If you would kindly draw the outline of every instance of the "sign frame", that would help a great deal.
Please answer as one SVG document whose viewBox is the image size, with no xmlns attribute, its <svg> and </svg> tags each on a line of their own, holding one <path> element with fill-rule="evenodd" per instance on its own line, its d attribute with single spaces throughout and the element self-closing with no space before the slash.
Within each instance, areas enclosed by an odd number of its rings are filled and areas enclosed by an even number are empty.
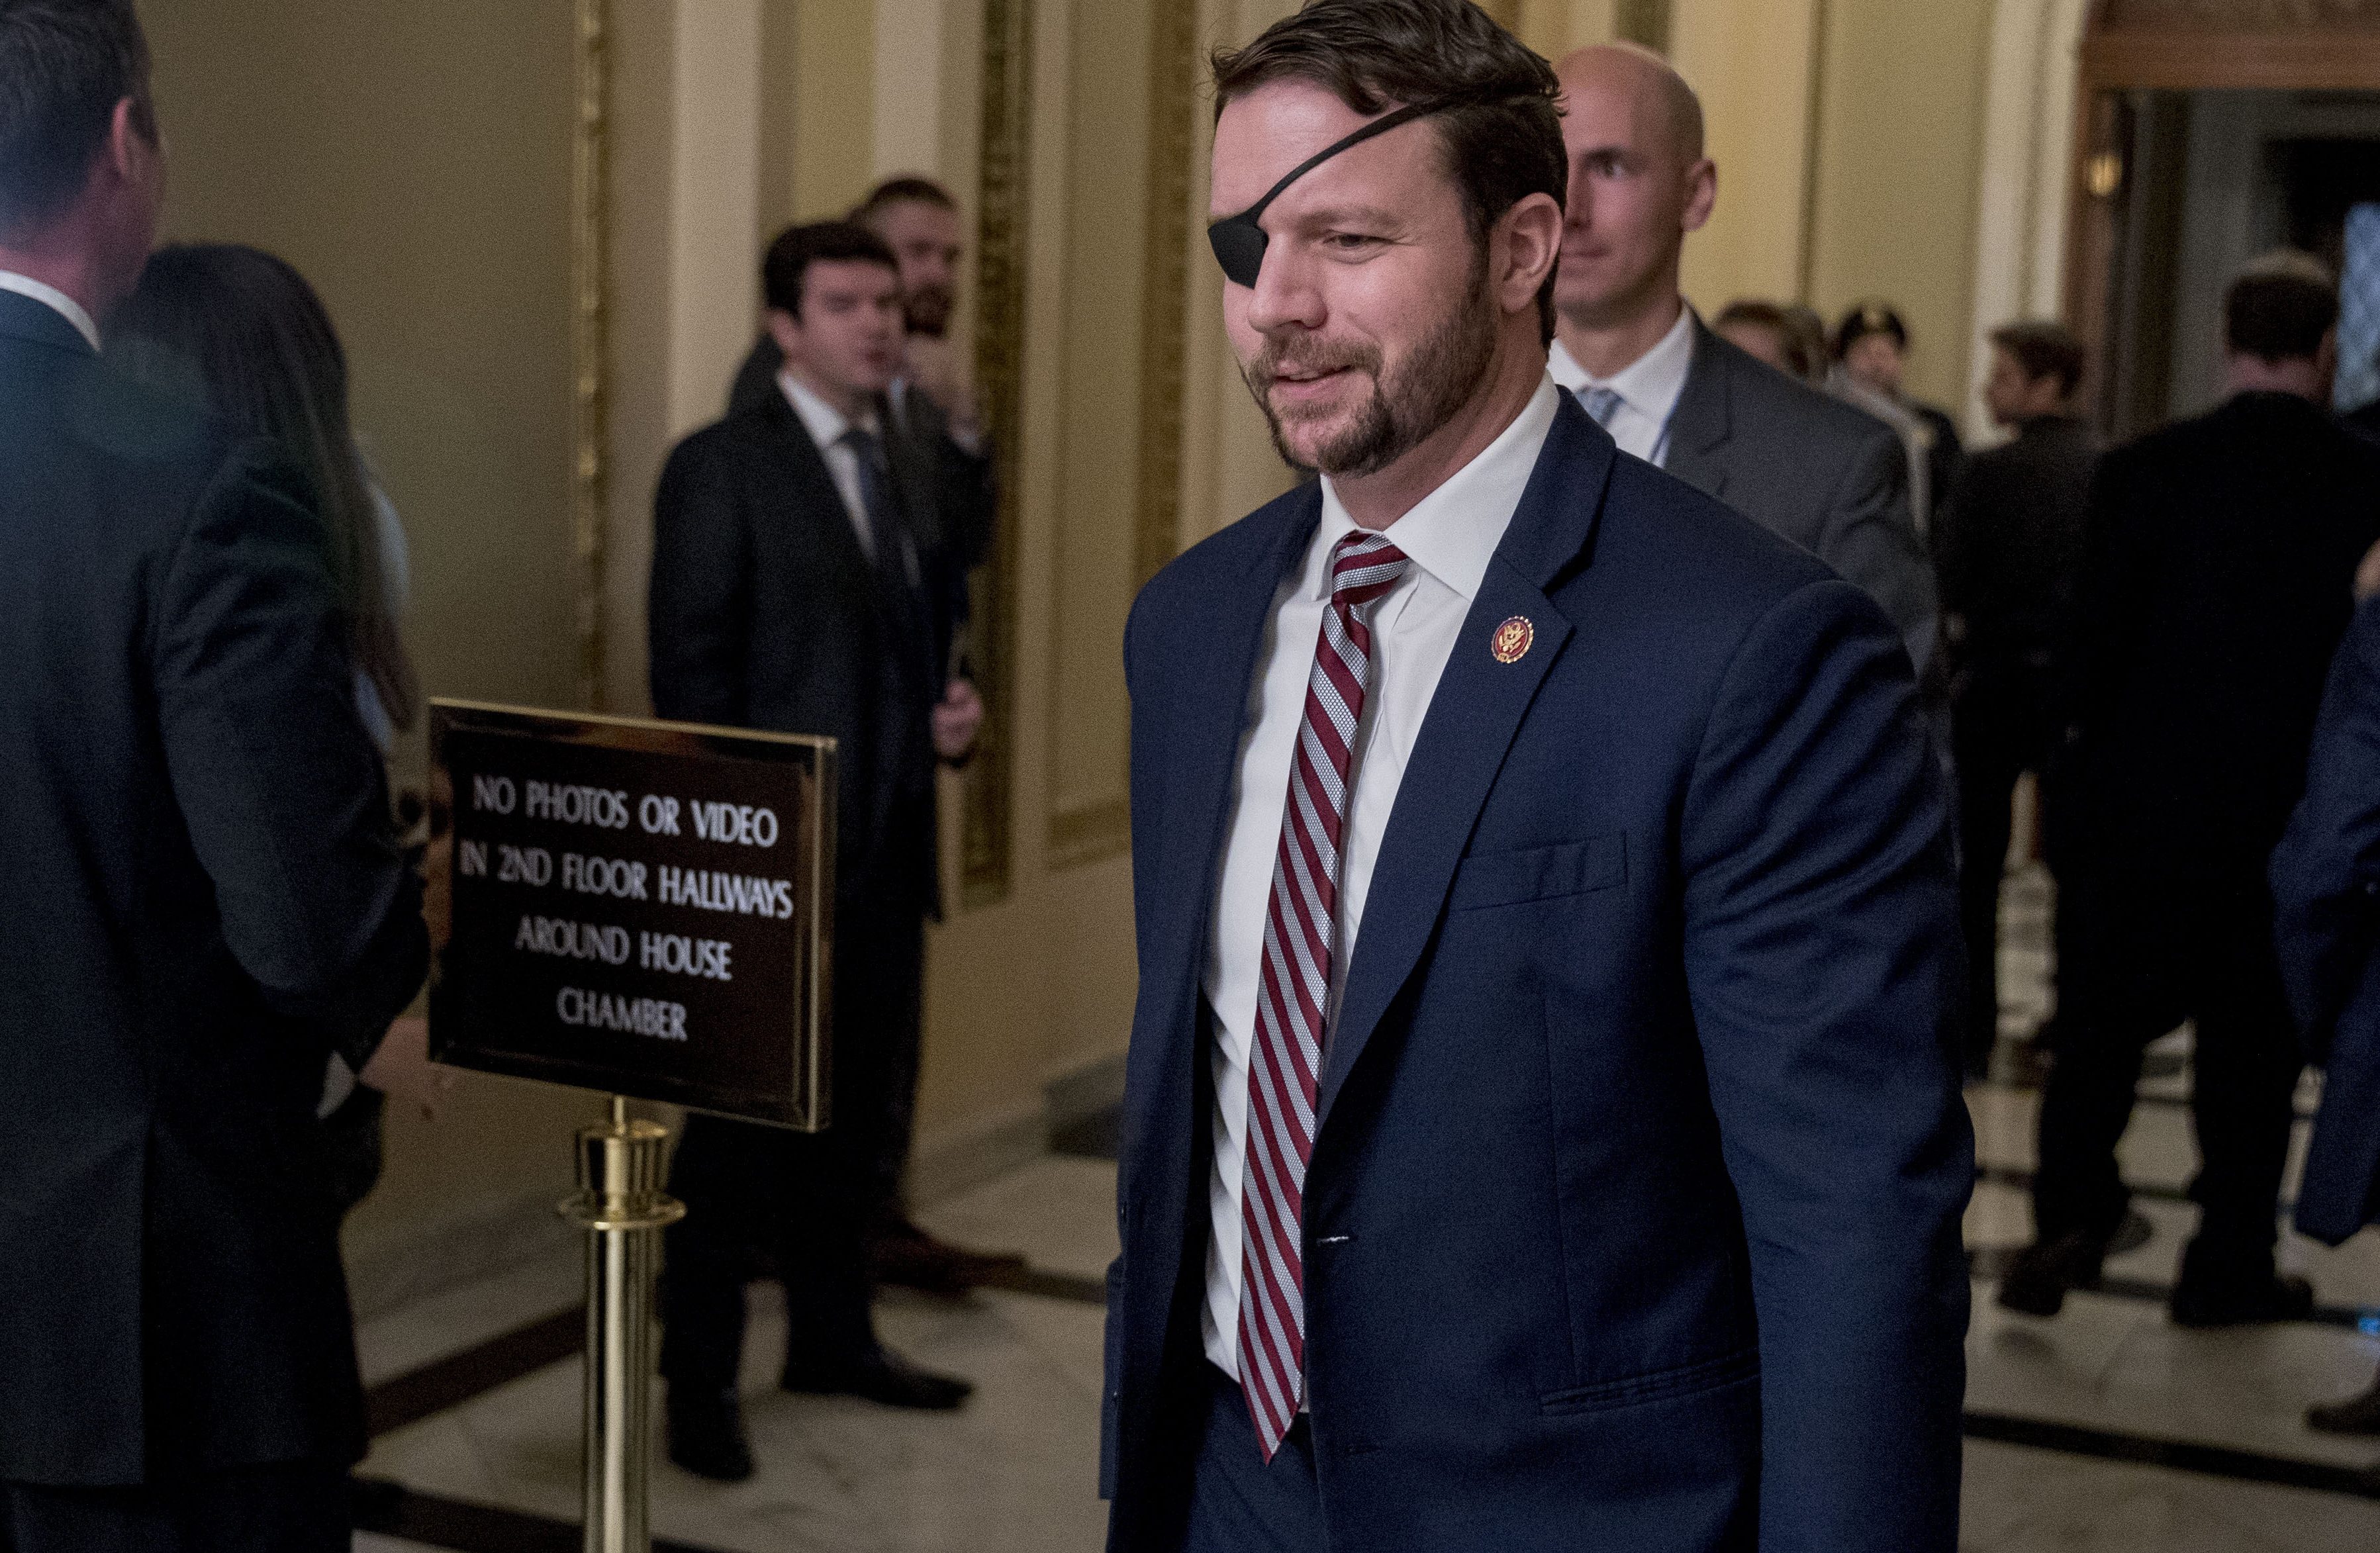
<svg viewBox="0 0 2380 1553">
<path fill-rule="evenodd" d="M 431 1059 L 443 1064 L 669 1103 L 806 1132 L 821 1131 L 831 1122 L 832 968 L 836 838 L 836 744 L 832 738 L 434 697 L 429 702 L 430 764 L 434 795 L 447 804 L 451 823 L 430 843 L 448 871 L 443 921 L 432 923 L 438 947 L 431 999 Z M 795 898 L 806 909 L 807 931 L 798 948 L 788 1069 L 782 1087 L 744 1086 L 631 1072 L 595 1062 L 513 1049 L 458 1028 L 462 1017 L 448 976 L 455 925 L 457 852 L 465 828 L 462 795 L 455 789 L 448 742 L 456 734 L 523 738 L 543 745 L 795 768 L 808 785 L 800 818 L 785 831 L 808 861 L 807 889 L 795 880 Z"/>
</svg>

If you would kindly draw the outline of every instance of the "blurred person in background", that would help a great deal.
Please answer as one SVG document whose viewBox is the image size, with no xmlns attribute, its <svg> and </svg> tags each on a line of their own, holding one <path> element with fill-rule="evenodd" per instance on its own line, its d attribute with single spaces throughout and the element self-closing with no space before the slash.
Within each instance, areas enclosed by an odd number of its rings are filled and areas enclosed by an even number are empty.
<svg viewBox="0 0 2380 1553">
<path fill-rule="evenodd" d="M 1814 354 L 1805 337 L 1795 329 L 1785 307 L 1761 298 L 1739 298 L 1728 304 L 1711 322 L 1711 330 L 1721 339 L 1799 382 L 1810 382 L 1823 379 L 1826 364 L 1823 349 Z"/>
<path fill-rule="evenodd" d="M 139 280 L 155 231 L 164 171 L 146 42 L 129 0 L 0 0 L 0 786 L 9 807 L 0 832 L 0 1091 L 9 1107 L 0 1157 L 0 1547 L 22 1553 L 344 1553 L 352 1540 L 346 1471 L 365 1450 L 364 1408 L 319 1113 L 332 1058 L 379 1085 L 424 1056 L 387 1032 L 427 970 L 419 884 L 396 840 L 382 764 L 355 700 L 356 632 L 317 491 L 277 448 L 125 381 L 99 360 L 100 324 Z"/>
<path fill-rule="evenodd" d="M 1832 339 L 1832 354 L 1844 380 L 1915 420 L 1925 469 L 1925 514 L 1938 513 L 1949 499 L 1961 473 L 1964 455 L 1955 421 L 1946 410 L 1909 395 L 1904 385 L 1911 337 L 1901 315 L 1887 303 L 1871 300 L 1853 306 L 1839 322 Z M 1920 516 L 1921 532 L 1931 532 L 1927 517 Z"/>
<path fill-rule="evenodd" d="M 1776 371 L 1705 327 L 1678 290 L 1684 237 L 1706 224 L 1718 198 L 1717 169 L 1705 154 L 1702 106 L 1689 85 L 1658 55 L 1632 44 L 1581 48 L 1557 67 L 1564 93 L 1563 137 L 1571 165 L 1549 371 L 1629 453 L 1657 465 L 1817 556 L 1876 600 L 1899 628 L 1923 685 L 1934 661 L 1937 621 L 1934 577 L 1911 515 L 1907 461 L 1898 438 L 1876 419 Z"/>
<path fill-rule="evenodd" d="M 2325 1069 L 2325 1084 L 2293 1214 L 2300 1232 L 2334 1246 L 2380 1218 L 2380 578 L 2359 584 L 2359 607 L 2332 667 L 2309 758 L 2305 793 L 2274 854 L 2269 870 L 2280 969 L 2311 1063 Z M 2380 1437 L 2380 1378 L 2358 1397 L 2309 1408 L 2307 1425 L 2326 1433 Z"/>
<path fill-rule="evenodd" d="M 2228 398 L 2213 411 L 2150 433 L 2101 457 L 2091 488 L 2064 694 L 2068 729 L 2047 806 L 2049 857 L 2058 881 L 2059 1034 L 2039 1114 L 2034 1243 L 2015 1258 L 1998 1293 L 2000 1304 L 2030 1315 L 2056 1315 L 2069 1289 L 2092 1287 L 2130 1201 L 2115 1149 L 2130 1121 L 2146 1044 L 2194 1020 L 2192 1106 L 2201 1164 L 2192 1193 L 2202 1212 L 2169 1304 L 2176 1323 L 2204 1328 L 2298 1318 L 2312 1307 L 2309 1283 L 2275 1268 L 2277 1207 L 2302 1061 L 2276 959 L 2266 865 L 2306 782 L 2307 752 L 2330 660 L 2348 625 L 2358 564 L 2380 536 L 2380 455 L 2339 426 L 2328 409 L 2338 297 L 2327 271 L 2305 255 L 2284 253 L 2251 264 L 2228 288 L 2223 316 Z"/>
<path fill-rule="evenodd" d="M 975 394 L 949 337 L 964 250 L 957 202 L 939 183 L 907 175 L 880 182 L 846 218 L 880 237 L 899 266 L 904 325 L 899 369 L 885 394 L 887 436 L 905 444 L 904 461 L 933 471 L 934 506 L 913 519 L 933 530 L 931 549 L 945 557 L 939 583 L 952 621 L 953 693 L 973 698 L 970 573 L 990 556 L 997 509 L 995 470 Z M 980 1253 L 944 1243 L 914 1222 L 905 1183 L 913 1142 L 919 1055 L 913 1047 L 901 1059 L 904 1070 L 883 1097 L 890 1111 L 875 1133 L 880 1144 L 869 1175 L 873 1198 L 867 1231 L 871 1267 L 881 1280 L 952 1295 L 1023 1269 L 1024 1258 L 1012 1253 Z M 750 410 L 779 395 L 784 353 L 765 328 L 737 374 L 730 397 L 730 415 Z"/>
<path fill-rule="evenodd" d="M 901 362 L 902 294 L 892 252 L 866 227 L 831 222 L 790 229 L 771 245 L 762 266 L 770 327 L 784 359 L 775 394 L 694 433 L 672 451 L 656 492 L 649 616 L 651 694 L 662 718 L 833 737 L 837 743 L 832 1127 L 815 1135 L 715 1116 L 690 1116 L 671 1167 L 671 1189 L 690 1210 L 668 1233 L 662 1355 L 671 1459 L 701 1476 L 737 1482 L 754 1472 L 737 1393 L 747 1280 L 771 1269 L 785 1287 L 788 1331 L 781 1385 L 790 1391 L 851 1394 L 901 1408 L 954 1409 L 971 1393 L 968 1382 L 918 1369 L 882 1345 L 873 1327 L 866 1243 L 888 1130 L 914 1077 L 921 1013 L 925 920 L 940 913 L 935 766 L 965 758 L 977 737 L 981 704 L 949 680 L 950 595 L 935 582 L 945 558 L 932 525 L 934 471 L 887 430 L 887 391 Z"/>
<path fill-rule="evenodd" d="M 116 370 L 238 434 L 267 439 L 303 474 L 320 516 L 349 638 L 357 709 L 386 764 L 399 734 L 416 726 L 421 703 L 418 679 L 401 635 L 408 564 L 403 526 L 359 450 L 350 423 L 346 355 L 320 297 L 293 267 L 271 254 L 236 244 L 165 248 L 150 257 L 139 285 L 110 318 L 106 358 Z M 381 1171 L 382 1096 L 334 1056 L 322 1101 L 336 1194 L 346 1208 L 361 1202 Z M 397 1098 L 431 1116 L 454 1076 L 450 1070 L 425 1068 L 401 1070 L 431 1082 Z M 395 1037 L 427 1047 L 420 1015 L 408 1015 L 395 1026 Z M 420 810 L 419 795 L 407 794 L 399 813 L 407 823 Z"/>
<path fill-rule="evenodd" d="M 2022 773 L 2043 774 L 2062 740 L 2058 647 L 2066 636 L 2098 439 L 2070 407 L 2086 362 L 2082 346 L 2067 329 L 2054 322 L 2012 322 L 1991 332 L 1992 363 L 1984 395 L 1995 422 L 2013 433 L 2012 441 L 1972 455 L 1936 528 L 1935 547 L 1952 679 L 1953 750 L 1960 780 L 1962 923 L 1969 949 L 1967 1062 L 1970 1078 L 1985 1077 L 1998 1030 L 1997 957 L 1999 892 L 2010 840 L 2012 793 Z"/>
</svg>

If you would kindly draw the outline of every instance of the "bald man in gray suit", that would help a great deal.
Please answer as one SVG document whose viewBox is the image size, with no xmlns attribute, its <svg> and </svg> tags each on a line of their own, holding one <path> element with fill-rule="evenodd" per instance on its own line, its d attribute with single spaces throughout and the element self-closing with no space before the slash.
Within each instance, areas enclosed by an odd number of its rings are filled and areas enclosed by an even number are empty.
<svg viewBox="0 0 2380 1553">
<path fill-rule="evenodd" d="M 1716 168 L 1704 153 L 1701 105 L 1687 83 L 1658 55 L 1626 44 L 1582 48 L 1560 62 L 1564 136 L 1571 169 L 1556 293 L 1557 334 L 1549 369 L 1626 451 L 1659 466 L 1813 553 L 1872 595 L 1898 626 L 1923 683 L 1934 659 L 1938 611 L 1932 572 L 1911 515 L 1905 453 L 1890 426 L 1779 372 L 1714 334 L 1684 302 L 1678 285 L 1684 236 L 1706 223 L 1716 200 Z"/>
</svg>

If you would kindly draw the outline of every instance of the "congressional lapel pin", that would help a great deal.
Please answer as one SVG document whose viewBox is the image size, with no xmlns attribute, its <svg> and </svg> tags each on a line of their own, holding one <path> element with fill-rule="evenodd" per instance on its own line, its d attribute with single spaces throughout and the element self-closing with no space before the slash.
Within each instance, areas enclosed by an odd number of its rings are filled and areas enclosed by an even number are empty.
<svg viewBox="0 0 2380 1553">
<path fill-rule="evenodd" d="M 1516 615 L 1506 620 L 1494 632 L 1490 644 L 1491 654 L 1499 663 L 1511 664 L 1516 662 L 1529 651 L 1534 640 L 1534 626 L 1527 618 Z"/>
</svg>

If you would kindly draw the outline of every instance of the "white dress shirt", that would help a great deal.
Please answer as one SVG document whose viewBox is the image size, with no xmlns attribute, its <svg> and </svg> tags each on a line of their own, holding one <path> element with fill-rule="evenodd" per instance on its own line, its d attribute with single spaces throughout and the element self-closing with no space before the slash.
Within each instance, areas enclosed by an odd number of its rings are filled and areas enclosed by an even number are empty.
<svg viewBox="0 0 2380 1553">
<path fill-rule="evenodd" d="M 1335 543 L 1355 528 L 1325 476 L 1319 523 L 1300 566 L 1279 588 L 1243 736 L 1232 814 L 1211 926 L 1203 989 L 1214 1016 L 1211 1222 L 1202 1336 L 1208 1359 L 1236 1378 L 1248 1065 L 1260 983 L 1265 920 L 1284 815 L 1293 757 L 1329 591 L 1329 560 Z M 1371 614 L 1375 663 L 1355 740 L 1350 810 L 1343 820 L 1328 1029 L 1333 1024 L 1379 848 L 1407 762 L 1466 613 L 1518 504 L 1555 418 L 1560 393 L 1548 379 L 1512 424 L 1473 460 L 1383 531 L 1412 564 Z"/>
<path fill-rule="evenodd" d="M 843 439 L 855 427 L 876 436 L 882 446 L 882 433 L 874 415 L 865 415 L 856 422 L 848 419 L 788 370 L 781 371 L 777 380 L 791 406 L 819 448 L 845 507 L 864 553 L 873 560 L 876 540 L 860 485 L 858 454 Z"/>
<path fill-rule="evenodd" d="M 67 293 L 40 281 L 7 270 L 0 270 L 0 291 L 14 292 L 42 303 L 64 316 L 87 341 L 95 353 L 102 349 L 101 337 L 93 321 L 86 309 Z"/>
<path fill-rule="evenodd" d="M 1606 428 L 1622 451 L 1660 467 L 1666 463 L 1669 425 L 1688 377 L 1693 358 L 1694 315 L 1690 308 L 1682 308 L 1680 317 L 1660 341 L 1634 361 L 1609 378 L 1594 378 L 1557 339 L 1549 351 L 1548 370 L 1558 386 L 1581 397 L 1594 388 L 1609 388 L 1622 401 Z"/>
</svg>

